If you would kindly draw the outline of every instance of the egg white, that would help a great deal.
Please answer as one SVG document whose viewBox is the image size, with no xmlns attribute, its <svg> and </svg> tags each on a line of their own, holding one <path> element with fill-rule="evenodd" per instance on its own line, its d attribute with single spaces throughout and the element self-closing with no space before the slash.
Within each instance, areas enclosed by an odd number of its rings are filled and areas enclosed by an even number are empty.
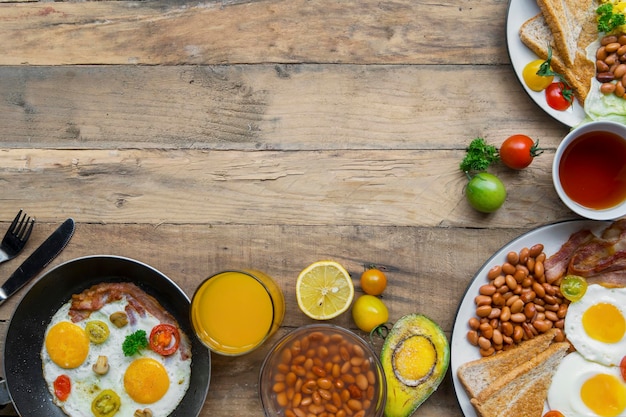
<svg viewBox="0 0 626 417">
<path fill-rule="evenodd" d="M 598 415 L 585 405 L 580 396 L 581 388 L 585 381 L 597 374 L 608 374 L 613 375 L 623 382 L 619 368 L 614 366 L 605 366 L 598 363 L 589 361 L 577 352 L 574 352 L 567 355 L 560 363 L 553 377 L 548 393 L 548 403 L 550 409 L 560 411 L 564 416 L 571 417 L 589 417 Z"/>
<path fill-rule="evenodd" d="M 570 303 L 565 319 L 564 328 L 565 333 L 568 339 L 580 354 L 581 354 L 588 360 L 609 366 L 613 366 L 618 365 L 625 354 L 626 350 L 626 334 L 617 343 L 603 343 L 588 336 L 583 328 L 582 319 L 583 315 L 588 308 L 599 303 L 608 303 L 614 305 L 626 319 L 626 288 L 607 288 L 597 284 L 593 284 L 588 287 L 586 292 L 582 298 L 578 301 Z"/>
<path fill-rule="evenodd" d="M 56 404 L 63 409 L 66 414 L 73 417 L 92 417 L 91 404 L 94 398 L 104 389 L 112 389 L 120 396 L 121 406 L 117 416 L 132 416 L 137 409 L 149 408 L 155 417 L 168 416 L 178 405 L 189 387 L 191 371 L 191 359 L 182 360 L 178 351 L 170 356 L 161 356 L 148 348 L 131 357 L 126 357 L 123 352 L 122 345 L 127 335 L 143 328 L 148 336 L 152 328 L 160 323 L 158 319 L 148 313 L 143 318 L 138 316 L 134 324 L 130 323 L 121 329 L 110 323 L 109 316 L 114 312 L 123 311 L 128 302 L 124 299 L 104 305 L 99 311 L 93 312 L 89 318 L 75 324 L 85 329 L 86 323 L 92 320 L 100 320 L 108 324 L 110 332 L 108 339 L 102 344 L 90 343 L 89 355 L 80 367 L 72 369 L 62 369 L 52 361 L 44 345 L 41 352 L 44 378 Z M 138 404 L 124 390 L 124 374 L 130 363 L 141 357 L 153 358 L 163 364 L 167 372 L 170 382 L 168 391 L 160 400 L 151 404 Z M 54 394 L 53 382 L 61 373 L 69 376 L 72 384 L 71 393 L 66 401 L 60 401 Z M 52 318 L 46 330 L 46 338 L 50 328 L 61 321 L 70 321 L 69 314 L 70 302 L 60 308 Z M 108 357 L 109 371 L 104 375 L 98 375 L 93 371 L 92 366 L 100 355 Z"/>
</svg>

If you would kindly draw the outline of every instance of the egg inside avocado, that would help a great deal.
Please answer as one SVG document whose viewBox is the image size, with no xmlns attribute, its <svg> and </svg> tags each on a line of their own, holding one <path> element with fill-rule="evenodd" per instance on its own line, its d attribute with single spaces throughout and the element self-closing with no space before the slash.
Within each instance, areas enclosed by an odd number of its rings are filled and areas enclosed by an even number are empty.
<svg viewBox="0 0 626 417">
<path fill-rule="evenodd" d="M 381 361 L 387 383 L 387 400 L 384 415 L 388 417 L 408 417 L 435 391 L 443 379 L 448 368 L 450 359 L 450 352 L 448 340 L 439 326 L 426 316 L 419 314 L 409 314 L 401 318 L 396 322 L 386 338 L 381 351 Z"/>
</svg>

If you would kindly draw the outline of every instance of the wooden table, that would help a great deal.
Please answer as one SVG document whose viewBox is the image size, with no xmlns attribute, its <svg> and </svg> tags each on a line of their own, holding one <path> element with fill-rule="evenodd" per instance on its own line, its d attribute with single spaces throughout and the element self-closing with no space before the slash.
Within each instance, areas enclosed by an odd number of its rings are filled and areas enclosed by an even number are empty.
<svg viewBox="0 0 626 417">
<path fill-rule="evenodd" d="M 21 207 L 38 221 L 25 253 L 0 267 L 0 274 L 6 277 L 65 218 L 74 217 L 78 228 L 70 244 L 48 268 L 74 258 L 94 254 L 123 255 L 149 264 L 172 278 L 191 296 L 201 279 L 226 268 L 255 267 L 275 277 L 284 291 L 288 311 L 280 331 L 258 351 L 236 359 L 214 355 L 209 393 L 201 416 L 263 416 L 256 390 L 260 362 L 277 337 L 312 321 L 297 308 L 294 285 L 298 272 L 314 261 L 331 258 L 345 265 L 356 282 L 366 263 L 386 268 L 390 283 L 383 296 L 393 322 L 406 313 L 419 312 L 430 316 L 450 335 L 458 304 L 475 272 L 492 253 L 511 239 L 539 225 L 576 217 L 560 203 L 551 183 L 551 164 L 555 148 L 569 129 L 543 113 L 524 92 L 512 70 L 505 43 L 506 0 L 444 0 L 434 3 L 409 0 L 229 0 L 215 1 L 0 2 L 0 131 L 1 231 Z M 493 167 L 509 188 L 504 208 L 485 216 L 470 208 L 464 198 L 465 175 L 457 168 L 468 143 L 478 135 L 496 145 L 515 132 L 539 139 L 546 152 L 522 172 Z M 449 374 L 439 390 L 416 411 L 415 416 L 461 416 Z M 10 318 L 26 288 L 0 308 L 1 346 Z M 356 330 L 349 313 L 330 322 Z M 9 405 L 0 415 L 16 415 Z"/>
</svg>

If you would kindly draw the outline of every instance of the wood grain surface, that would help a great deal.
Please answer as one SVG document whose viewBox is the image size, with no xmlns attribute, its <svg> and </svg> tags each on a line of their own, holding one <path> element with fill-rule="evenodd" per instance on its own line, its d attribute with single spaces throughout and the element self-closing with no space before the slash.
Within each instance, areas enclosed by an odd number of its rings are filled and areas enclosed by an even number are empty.
<svg viewBox="0 0 626 417">
<path fill-rule="evenodd" d="M 506 0 L 377 1 L 280 0 L 230 1 L 106 1 L 0 1 L 0 231 L 5 229 L 20 207 L 37 218 L 37 225 L 24 254 L 0 267 L 5 278 L 65 218 L 74 217 L 78 228 L 69 246 L 47 269 L 80 256 L 110 254 L 134 258 L 155 267 L 177 282 L 190 297 L 202 279 L 225 268 L 258 268 L 276 278 L 285 295 L 288 313 L 279 332 L 256 352 L 233 359 L 213 354 L 209 394 L 200 416 L 263 417 L 258 395 L 258 367 L 274 341 L 294 328 L 312 322 L 297 307 L 294 282 L 301 269 L 320 259 L 336 259 L 350 271 L 359 293 L 358 277 L 367 263 L 385 267 L 390 283 L 383 296 L 392 320 L 417 311 L 435 319 L 450 337 L 458 305 L 475 273 L 491 254 L 516 236 L 541 225 L 576 217 L 560 203 L 551 183 L 553 152 L 568 128 L 544 114 L 524 92 L 511 67 L 505 40 Z M 471 139 L 479 136 L 496 145 L 517 132 L 539 139 L 545 151 L 526 171 L 512 171 L 497 165 L 491 169 L 507 184 L 508 198 L 502 209 L 488 216 L 470 209 L 463 196 L 467 177 L 457 168 Z M 438 391 L 415 412 L 414 416 L 462 416 L 449 374 Z M 26 288 L 0 308 L 0 348 L 4 346 L 5 331 Z M 331 321 L 361 334 L 348 313 Z M 0 415 L 17 415 L 9 404 Z"/>
</svg>

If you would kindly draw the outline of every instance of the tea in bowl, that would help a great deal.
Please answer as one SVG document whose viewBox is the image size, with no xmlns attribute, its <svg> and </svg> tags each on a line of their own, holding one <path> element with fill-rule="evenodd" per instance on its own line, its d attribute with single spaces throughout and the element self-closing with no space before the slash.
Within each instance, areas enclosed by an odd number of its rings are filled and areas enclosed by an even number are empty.
<svg viewBox="0 0 626 417">
<path fill-rule="evenodd" d="M 553 183 L 559 197 L 568 208 L 583 217 L 595 220 L 613 220 L 626 215 L 626 125 L 609 121 L 594 121 L 575 128 L 562 140 L 556 151 L 552 167 Z"/>
</svg>

